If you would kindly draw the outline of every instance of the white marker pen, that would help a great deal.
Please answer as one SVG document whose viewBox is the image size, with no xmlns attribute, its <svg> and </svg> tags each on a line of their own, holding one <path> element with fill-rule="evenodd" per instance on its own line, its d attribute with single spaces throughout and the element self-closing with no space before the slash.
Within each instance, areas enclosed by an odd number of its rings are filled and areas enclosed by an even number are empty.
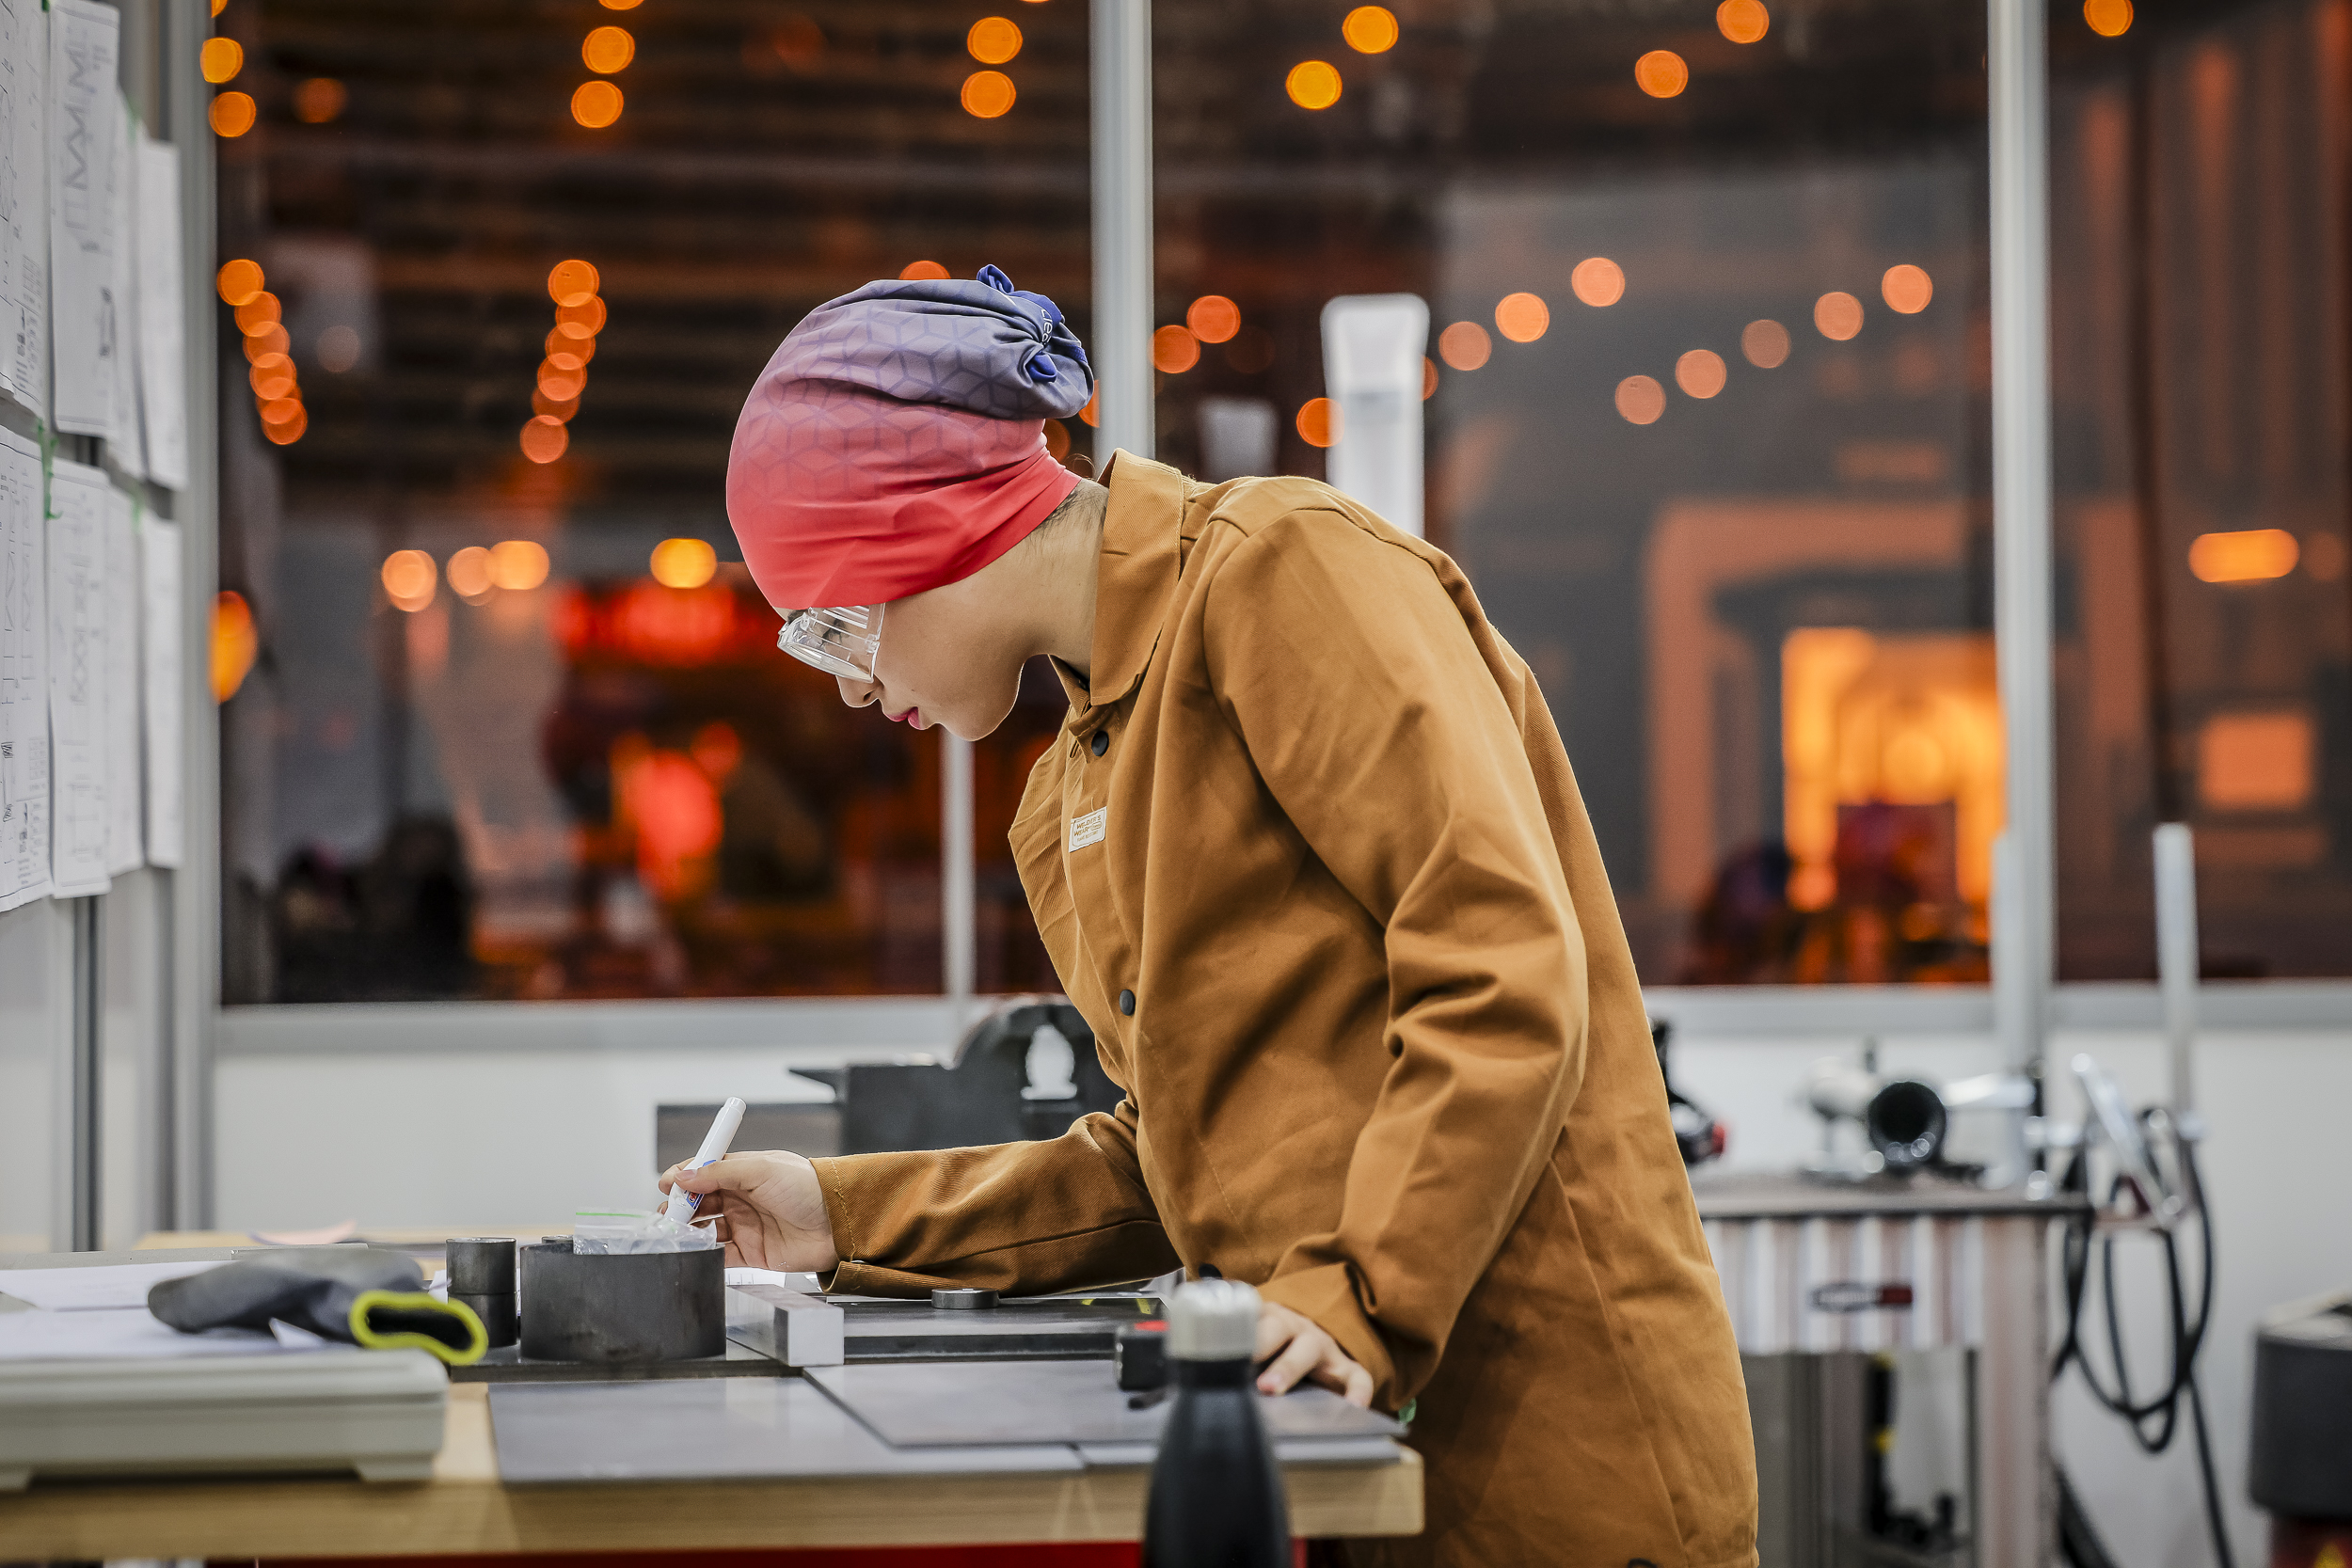
<svg viewBox="0 0 2352 1568">
<path fill-rule="evenodd" d="M 747 1108 L 743 1099 L 731 1097 L 722 1106 L 694 1158 L 684 1166 L 681 1173 L 707 1165 L 725 1156 L 738 1131 Z M 699 1205 L 700 1195 L 690 1192 L 679 1182 L 674 1182 L 661 1212 L 663 1217 L 682 1224 L 689 1223 Z"/>
</svg>

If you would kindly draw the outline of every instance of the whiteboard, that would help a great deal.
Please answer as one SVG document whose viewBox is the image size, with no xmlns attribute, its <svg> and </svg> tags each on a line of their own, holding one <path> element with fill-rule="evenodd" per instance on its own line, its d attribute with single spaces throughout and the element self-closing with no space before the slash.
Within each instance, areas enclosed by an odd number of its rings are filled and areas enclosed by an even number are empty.
<svg viewBox="0 0 2352 1568">
<path fill-rule="evenodd" d="M 0 911 L 45 895 L 50 890 L 50 850 L 45 536 L 41 460 L 35 445 L 11 432 L 0 428 Z"/>
<path fill-rule="evenodd" d="M 47 14 L 38 0 L 0 0 L 0 388 L 38 417 L 46 415 L 49 325 L 49 249 L 45 127 Z"/>
<path fill-rule="evenodd" d="M 48 115 L 54 426 L 60 431 L 117 440 L 115 356 L 124 349 L 115 297 L 117 146 L 124 123 L 116 85 L 119 12 L 90 0 L 53 0 L 50 29 L 50 91 Z"/>
<path fill-rule="evenodd" d="M 108 629 L 105 580 L 105 524 L 112 489 L 102 470 L 56 460 L 51 471 L 47 594 L 52 824 L 51 878 L 55 895 L 72 896 L 107 891 L 106 674 Z"/>
</svg>

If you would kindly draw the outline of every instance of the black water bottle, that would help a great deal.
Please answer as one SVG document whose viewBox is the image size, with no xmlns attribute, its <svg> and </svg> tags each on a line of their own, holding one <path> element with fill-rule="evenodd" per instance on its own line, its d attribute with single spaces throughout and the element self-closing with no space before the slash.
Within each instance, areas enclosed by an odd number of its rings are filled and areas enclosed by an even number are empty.
<svg viewBox="0 0 2352 1568">
<path fill-rule="evenodd" d="M 1143 1568 L 1288 1568 L 1291 1559 L 1286 1503 L 1253 1388 L 1258 1295 L 1250 1286 L 1233 1281 L 1212 1279 L 1183 1285 L 1169 1306 L 1167 1350 L 1174 1392 L 1152 1470 L 1142 1551 Z"/>
</svg>

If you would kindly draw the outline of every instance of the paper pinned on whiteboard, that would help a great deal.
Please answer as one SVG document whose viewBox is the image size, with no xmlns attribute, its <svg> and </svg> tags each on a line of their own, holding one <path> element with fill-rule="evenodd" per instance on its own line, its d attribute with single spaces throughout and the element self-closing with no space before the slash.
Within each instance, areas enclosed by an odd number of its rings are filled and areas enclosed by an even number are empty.
<svg viewBox="0 0 2352 1568">
<path fill-rule="evenodd" d="M 39 0 L 0 0 L 0 388 L 38 417 L 46 417 L 49 327 L 49 251 L 45 115 L 48 16 Z"/>
<path fill-rule="evenodd" d="M 107 890 L 106 643 L 104 522 L 111 488 L 103 471 L 60 460 L 52 463 L 48 543 L 48 593 L 52 828 L 51 874 L 55 895 L 71 897 Z"/>
<path fill-rule="evenodd" d="M 37 447 L 10 431 L 0 429 L 0 911 L 43 897 L 50 890 L 49 712 L 45 547 L 41 464 Z"/>
<path fill-rule="evenodd" d="M 181 865 L 183 851 L 183 792 L 181 786 L 183 716 L 181 632 L 182 536 L 178 525 L 149 516 L 140 527 L 144 598 L 143 637 L 147 855 L 151 864 L 169 868 Z"/>
<path fill-rule="evenodd" d="M 104 522 L 105 714 L 104 765 L 107 792 L 106 872 L 117 877 L 140 868 L 144 863 L 141 752 L 139 623 L 143 607 L 133 498 L 109 486 Z"/>
<path fill-rule="evenodd" d="M 180 161 L 177 147 L 141 135 L 137 157 L 135 240 L 138 260 L 137 315 L 139 330 L 138 370 L 149 479 L 173 489 L 186 488 L 188 474 L 184 302 L 181 286 L 182 260 Z"/>
<path fill-rule="evenodd" d="M 50 11 L 48 128 L 54 389 L 51 423 L 59 431 L 116 439 L 114 358 L 123 348 L 115 296 L 116 146 L 124 125 L 116 81 L 119 14 L 114 8 L 83 0 L 53 0 Z"/>
<path fill-rule="evenodd" d="M 136 359 L 139 341 L 138 275 L 134 226 L 137 126 L 127 101 L 118 93 L 115 98 L 117 126 L 113 143 L 111 190 L 112 272 L 110 285 L 110 357 L 114 434 L 108 454 L 124 473 L 143 480 L 148 473 Z"/>
</svg>

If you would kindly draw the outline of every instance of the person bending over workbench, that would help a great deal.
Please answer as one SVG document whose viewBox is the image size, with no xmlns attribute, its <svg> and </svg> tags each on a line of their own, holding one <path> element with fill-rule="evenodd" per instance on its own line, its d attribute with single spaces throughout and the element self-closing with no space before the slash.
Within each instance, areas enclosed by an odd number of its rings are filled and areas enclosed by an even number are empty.
<svg viewBox="0 0 2352 1568">
<path fill-rule="evenodd" d="M 1756 1561 L 1755 1465 L 1739 1355 L 1674 1136 L 1630 955 L 1570 765 L 1530 669 L 1490 625 L 1453 560 L 1321 483 L 1285 476 L 1205 484 L 1123 451 L 1090 483 L 1048 455 L 1041 420 L 1080 412 L 1093 375 L 1057 308 L 988 268 L 977 281 L 879 281 L 818 309 L 787 337 L 750 393 L 733 439 L 726 504 L 751 574 L 786 621 L 781 645 L 838 677 L 844 702 L 976 740 L 1007 718 L 1026 659 L 1048 656 L 1071 704 L 1059 736 L 1032 770 L 1010 840 L 1041 939 L 1125 1101 L 1047 1142 L 810 1160 L 787 1152 L 739 1153 L 675 1179 L 705 1196 L 733 1263 L 827 1273 L 831 1291 L 912 1296 L 944 1285 L 1047 1293 L 1186 1270 L 1250 1282 L 1262 1294 L 1260 1388 L 1277 1394 L 1304 1378 L 1408 1418 L 1426 1467 L 1423 1535 L 1349 1547 L 1353 1562 L 1742 1568 Z"/>
</svg>

